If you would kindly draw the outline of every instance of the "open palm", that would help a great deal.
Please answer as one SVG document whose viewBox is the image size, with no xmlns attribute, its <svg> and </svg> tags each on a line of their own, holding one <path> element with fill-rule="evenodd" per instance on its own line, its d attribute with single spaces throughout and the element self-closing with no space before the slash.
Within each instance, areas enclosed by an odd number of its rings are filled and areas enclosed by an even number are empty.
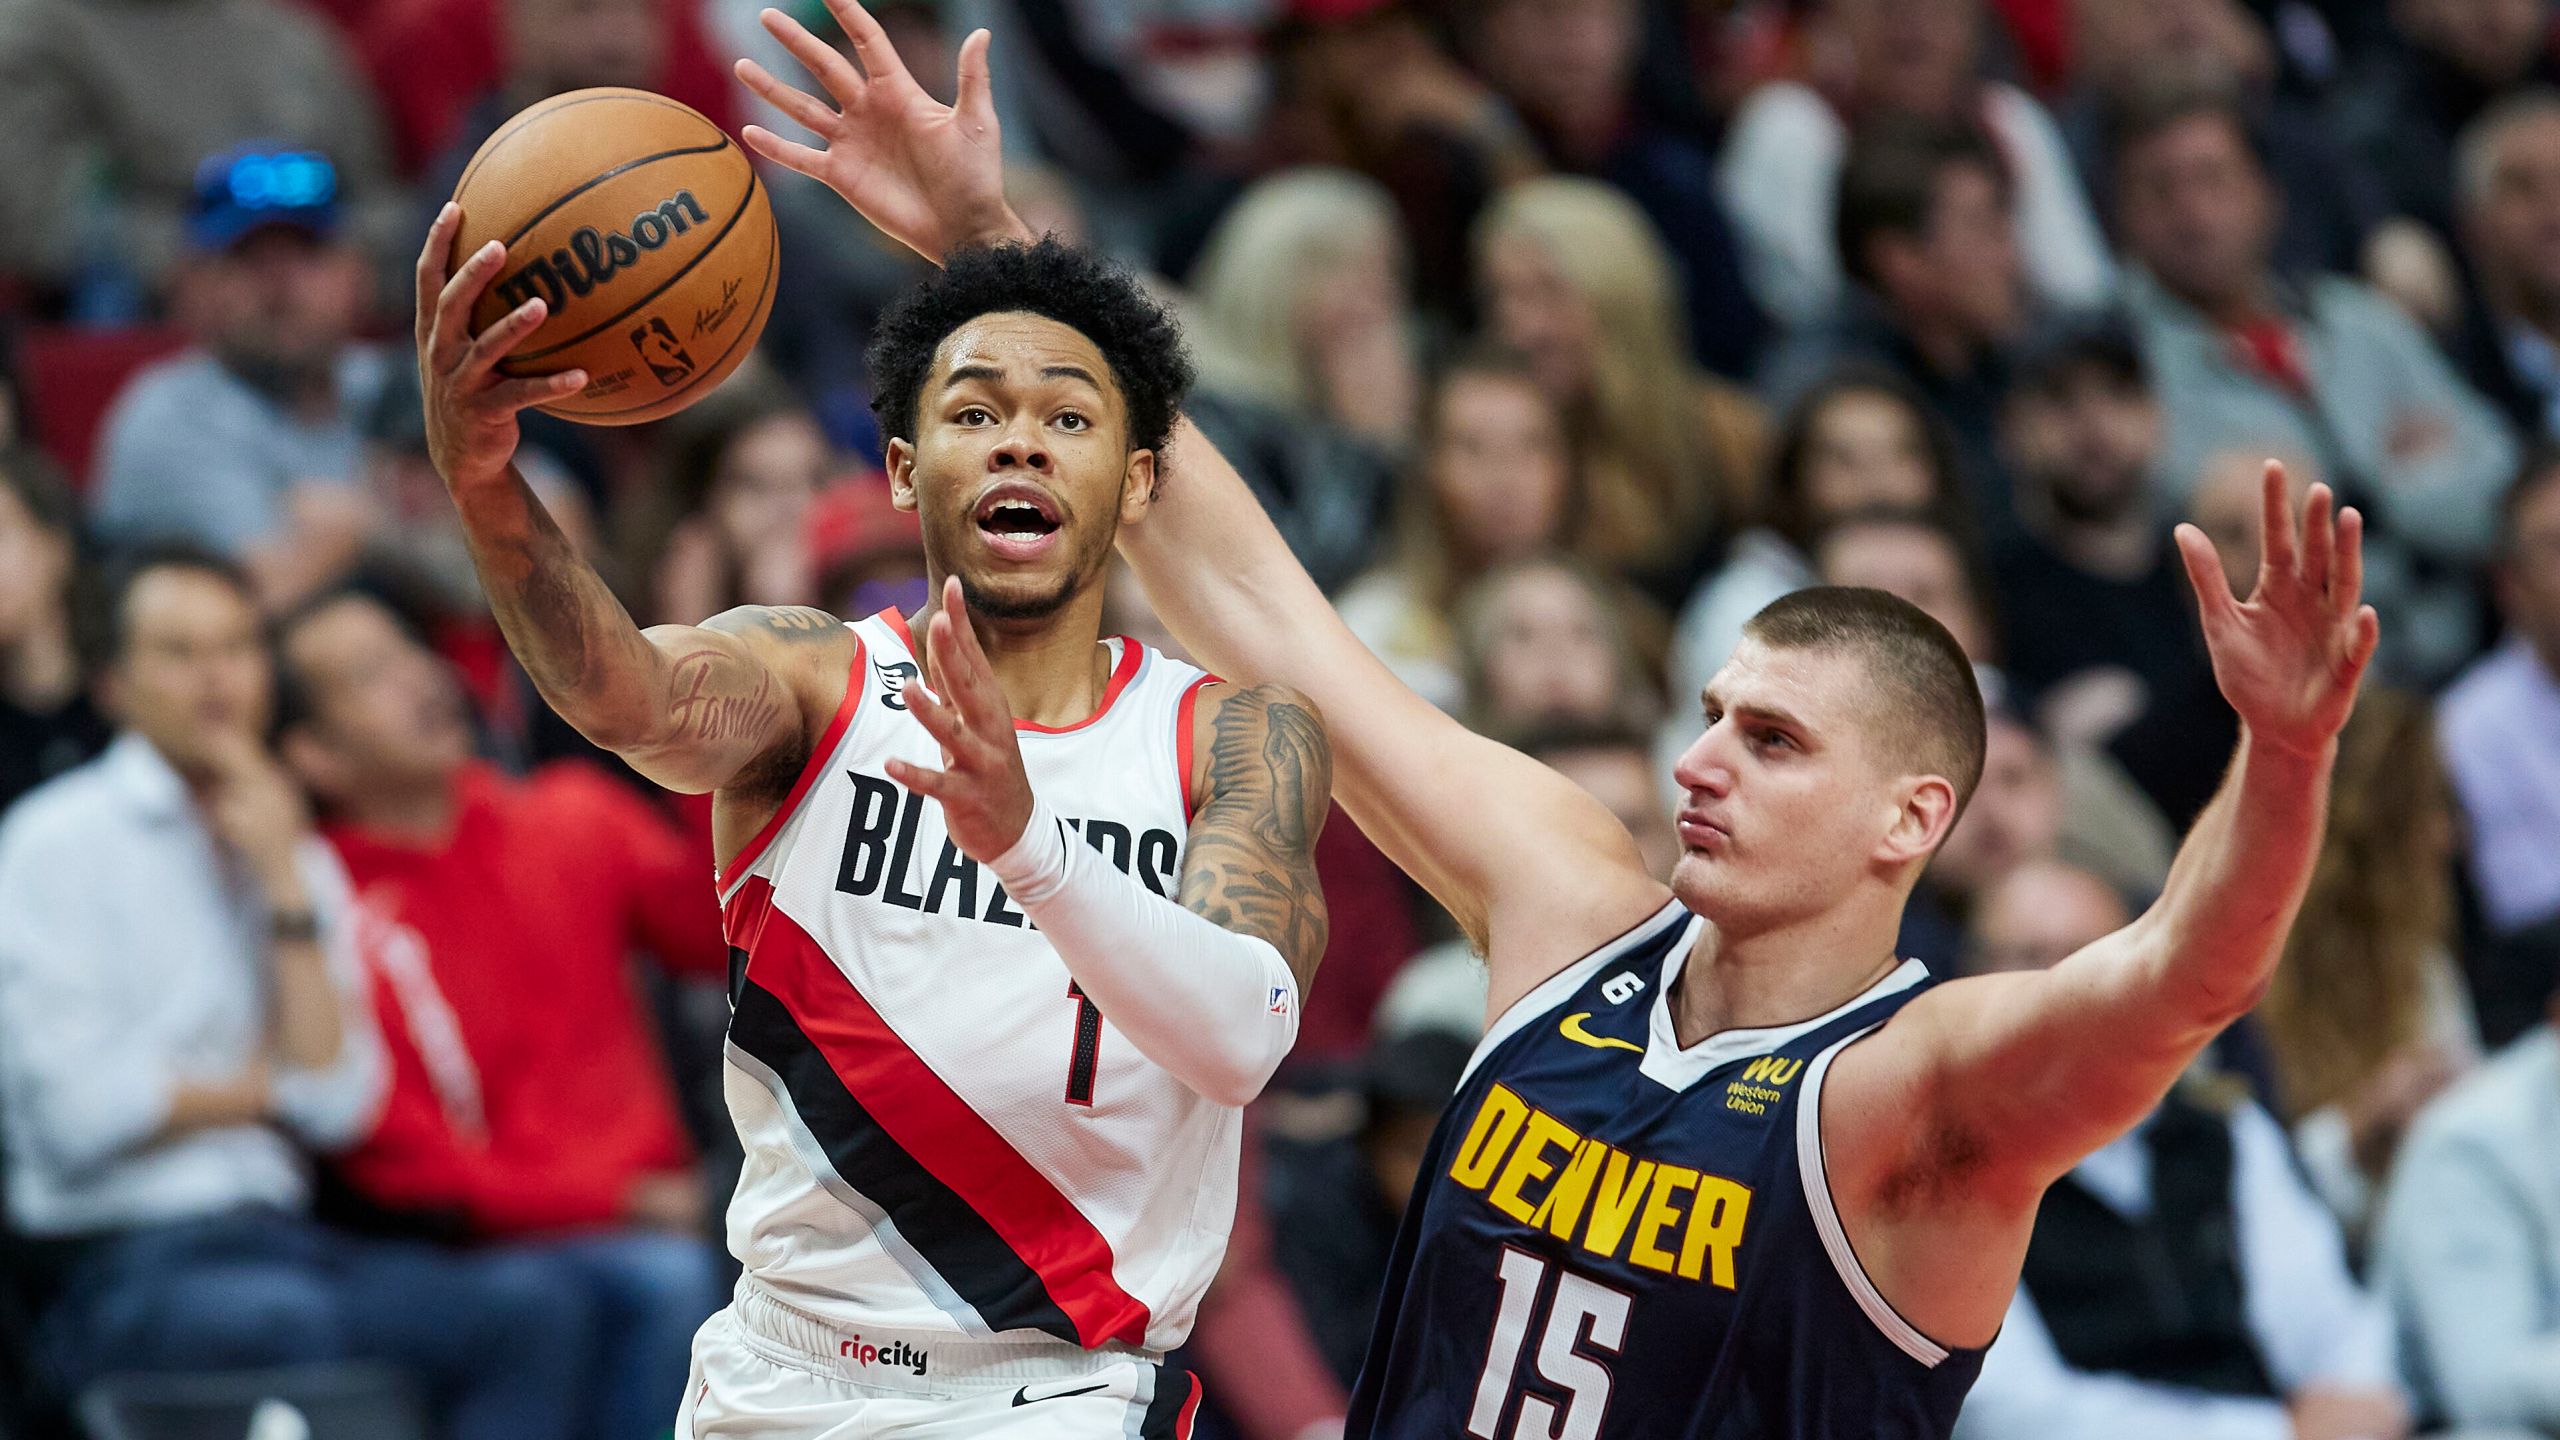
<svg viewBox="0 0 2560 1440">
<path fill-rule="evenodd" d="M 753 60 L 738 60 L 735 72 L 746 86 L 825 142 L 820 150 L 750 124 L 741 132 L 748 145 L 772 161 L 825 183 L 885 233 L 937 262 L 953 247 L 1017 228 L 1004 201 L 999 133 L 987 59 L 990 37 L 984 29 L 973 32 L 960 47 L 955 105 L 938 103 L 910 76 L 880 24 L 855 0 L 825 0 L 852 43 L 859 65 L 774 8 L 762 11 L 760 21 L 815 77 L 833 104 L 775 78 Z"/>
<path fill-rule="evenodd" d="M 2376 612 L 2360 602 L 2362 517 L 2353 507 L 2337 512 L 2328 486 L 2313 485 L 2298 518 L 2288 501 L 2283 467 L 2271 460 L 2265 468 L 2262 491 L 2263 536 L 2261 564 L 2252 594 L 2244 601 L 2235 599 L 2209 540 L 2192 525 L 2180 525 L 2175 538 L 2198 598 L 2213 671 L 2226 699 L 2256 739 L 2303 751 L 2319 751 L 2342 729 L 2379 636 Z"/>
</svg>

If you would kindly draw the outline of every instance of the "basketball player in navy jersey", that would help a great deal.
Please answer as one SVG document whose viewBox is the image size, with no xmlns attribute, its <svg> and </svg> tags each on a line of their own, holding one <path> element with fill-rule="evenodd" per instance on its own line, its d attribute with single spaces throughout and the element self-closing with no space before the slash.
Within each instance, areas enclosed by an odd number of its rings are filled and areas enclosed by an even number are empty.
<svg viewBox="0 0 2560 1440">
<path fill-rule="evenodd" d="M 2316 485 L 2297 513 L 2273 463 L 2264 478 L 2264 554 L 2253 595 L 2235 600 L 2203 535 L 2178 532 L 2221 687 L 2245 728 L 2222 791 L 2192 829 L 2159 901 L 2136 922 L 2045 972 L 1936 983 L 1892 950 L 1905 898 L 1979 779 L 1985 740 L 1981 697 L 1953 639 L 1913 607 L 1874 590 L 1808 589 L 1766 608 L 1700 699 L 1702 732 L 1679 760 L 1681 856 L 1666 888 L 1607 810 L 1554 773 L 1463 729 L 1405 688 L 1340 623 L 1229 466 L 1194 429 L 1174 435 L 1164 496 L 1121 541 L 1174 634 L 1224 672 L 1297 685 L 1333 717 L 1336 799 L 1467 928 L 1490 966 L 1489 1030 L 1434 1141 L 1396 1248 L 1350 1431 L 1397 1439 L 1887 1440 L 1946 1436 L 2016 1286 L 2041 1192 L 2079 1160 L 2140 1121 L 2202 1048 L 2261 995 L 2303 893 L 2323 819 L 2336 740 L 2377 639 L 2375 613 L 2360 604 L 2360 518 Z M 1023 233 L 1003 204 L 993 114 L 946 110 L 914 87 L 853 0 L 830 0 L 872 78 L 835 89 L 838 110 L 742 64 L 741 78 L 826 142 L 823 151 L 750 130 L 761 153 L 828 182 L 878 225 L 926 255 Z M 825 48 L 771 10 L 765 23 L 817 69 Z M 972 40 L 962 82 L 984 87 L 985 44 Z"/>
<path fill-rule="evenodd" d="M 505 379 L 493 367 L 543 316 L 536 298 L 475 336 L 468 317 L 502 258 L 494 243 L 448 269 L 459 210 L 445 207 L 417 264 L 417 337 L 431 443 L 506 640 L 549 702 L 584 734 L 671 790 L 710 792 L 732 979 L 725 1090 L 747 1157 L 727 1218 L 743 1276 L 734 1302 L 701 1330 L 677 1436 L 1176 1437 L 1188 1435 L 1200 1389 L 1161 1358 L 1182 1342 L 1224 1252 L 1238 1175 L 1240 1113 L 1287 1051 L 1327 930 L 1311 849 L 1329 805 L 1329 748 L 1305 697 L 1281 685 L 1231 686 L 1130 640 L 1100 635 L 1101 582 L 1118 526 L 1143 516 L 1189 371 L 1171 322 L 1128 274 L 1057 244 L 1004 245 L 957 258 L 879 318 L 872 357 L 895 503 L 919 511 L 934 599 L 914 621 L 891 610 L 850 624 L 810 609 L 743 607 L 694 625 L 636 626 L 513 467 L 519 410 L 576 391 L 583 376 Z"/>
</svg>

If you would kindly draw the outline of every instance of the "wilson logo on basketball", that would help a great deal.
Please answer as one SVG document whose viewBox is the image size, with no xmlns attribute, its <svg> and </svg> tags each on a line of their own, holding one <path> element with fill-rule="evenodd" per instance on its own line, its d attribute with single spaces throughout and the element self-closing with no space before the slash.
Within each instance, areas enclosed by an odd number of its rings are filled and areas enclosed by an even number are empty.
<svg viewBox="0 0 2560 1440">
<path fill-rule="evenodd" d="M 695 224 L 707 224 L 711 217 L 689 189 L 632 218 L 624 232 L 609 234 L 584 226 L 572 234 L 567 245 L 532 260 L 498 280 L 494 290 L 510 310 L 538 296 L 555 312 L 570 295 L 582 297 L 609 282 L 647 253 L 662 249 L 671 239 L 686 234 Z"/>
</svg>

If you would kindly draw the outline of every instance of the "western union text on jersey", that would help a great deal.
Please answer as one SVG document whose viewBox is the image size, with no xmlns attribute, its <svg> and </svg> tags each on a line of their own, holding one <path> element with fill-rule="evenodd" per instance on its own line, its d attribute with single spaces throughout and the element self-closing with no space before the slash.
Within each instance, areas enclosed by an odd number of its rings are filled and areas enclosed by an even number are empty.
<svg viewBox="0 0 2560 1440">
<path fill-rule="evenodd" d="M 1636 1266 L 1735 1289 L 1735 1254 L 1742 1241 L 1752 1191 L 1746 1186 L 1693 1168 L 1641 1159 L 1578 1132 L 1497 1083 L 1486 1096 L 1457 1151 L 1449 1174 L 1507 1216 L 1606 1258 L 1623 1257 Z"/>
</svg>

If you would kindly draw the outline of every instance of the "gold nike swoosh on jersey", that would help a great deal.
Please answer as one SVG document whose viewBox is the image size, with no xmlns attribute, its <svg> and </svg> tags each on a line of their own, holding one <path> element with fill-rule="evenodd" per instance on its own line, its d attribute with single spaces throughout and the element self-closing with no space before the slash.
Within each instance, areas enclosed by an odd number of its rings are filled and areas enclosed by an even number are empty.
<svg viewBox="0 0 2560 1440">
<path fill-rule="evenodd" d="M 1582 1025 L 1592 1013 L 1585 1011 L 1566 1016 L 1559 1025 L 1559 1030 L 1567 1039 L 1592 1048 L 1611 1048 L 1622 1049 L 1641 1054 L 1644 1047 L 1624 1039 L 1593 1034 Z"/>
</svg>

